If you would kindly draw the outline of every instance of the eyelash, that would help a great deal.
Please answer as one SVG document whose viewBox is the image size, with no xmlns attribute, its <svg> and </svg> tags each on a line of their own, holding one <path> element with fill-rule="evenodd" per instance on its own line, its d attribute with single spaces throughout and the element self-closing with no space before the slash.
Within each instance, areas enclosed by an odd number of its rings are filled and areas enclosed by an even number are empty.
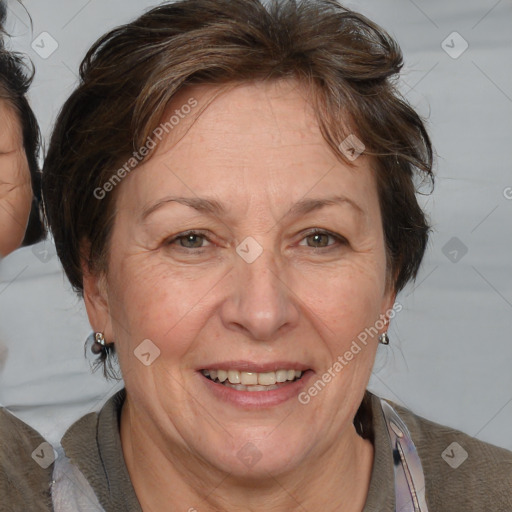
<svg viewBox="0 0 512 512">
<path fill-rule="evenodd" d="M 305 233 L 300 242 L 316 235 L 325 235 L 334 239 L 336 243 L 321 247 L 309 247 L 318 250 L 326 250 L 333 249 L 337 245 L 345 245 L 348 243 L 346 239 L 340 235 L 338 235 L 329 231 L 320 229 L 314 229 Z M 190 230 L 179 234 L 166 241 L 166 245 L 171 245 L 180 240 L 185 239 L 190 236 L 194 236 L 201 237 L 210 243 L 212 241 L 201 231 Z M 202 253 L 206 247 L 189 248 L 181 246 L 179 248 L 188 252 L 194 252 L 198 254 Z"/>
</svg>

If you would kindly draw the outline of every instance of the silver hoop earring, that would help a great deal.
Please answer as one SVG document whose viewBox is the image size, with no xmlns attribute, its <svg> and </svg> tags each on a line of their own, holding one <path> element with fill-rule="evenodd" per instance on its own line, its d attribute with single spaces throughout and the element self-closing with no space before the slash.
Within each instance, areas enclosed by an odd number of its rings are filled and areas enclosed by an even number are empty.
<svg viewBox="0 0 512 512">
<path fill-rule="evenodd" d="M 388 335 L 387 332 L 385 332 L 378 336 L 379 343 L 383 344 L 384 345 L 389 345 L 390 340 Z"/>
</svg>

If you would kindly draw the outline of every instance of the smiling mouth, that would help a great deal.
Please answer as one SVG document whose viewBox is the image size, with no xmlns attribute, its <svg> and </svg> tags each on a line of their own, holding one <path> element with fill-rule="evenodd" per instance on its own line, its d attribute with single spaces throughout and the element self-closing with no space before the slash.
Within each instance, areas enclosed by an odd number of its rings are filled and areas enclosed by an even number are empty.
<svg viewBox="0 0 512 512">
<path fill-rule="evenodd" d="M 256 392 L 269 391 L 286 386 L 302 378 L 305 372 L 291 369 L 283 369 L 275 371 L 265 372 L 247 372 L 235 370 L 223 370 L 205 369 L 200 371 L 205 377 L 214 382 L 239 391 L 252 391 Z"/>
</svg>

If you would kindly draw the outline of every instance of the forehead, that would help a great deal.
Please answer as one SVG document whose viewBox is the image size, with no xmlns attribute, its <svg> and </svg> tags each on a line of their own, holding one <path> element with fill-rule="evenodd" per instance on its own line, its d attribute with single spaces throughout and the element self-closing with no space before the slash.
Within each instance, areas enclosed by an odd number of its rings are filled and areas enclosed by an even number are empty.
<svg viewBox="0 0 512 512">
<path fill-rule="evenodd" d="M 231 85 L 227 87 L 201 86 L 188 87 L 175 96 L 163 117 L 161 125 L 167 129 L 150 159 L 138 167 L 122 185 L 132 204 L 146 201 L 156 195 L 176 194 L 185 195 L 218 195 L 221 199 L 243 197 L 248 200 L 260 193 L 281 201 L 287 197 L 294 201 L 306 195 L 309 188 L 317 194 L 349 191 L 359 195 L 374 188 L 373 178 L 368 157 L 360 157 L 353 167 L 341 162 L 323 137 L 307 91 L 302 85 L 294 81 L 274 81 Z"/>
<path fill-rule="evenodd" d="M 173 127 L 172 131 L 158 147 L 157 152 L 161 154 L 172 147 L 192 143 L 190 138 L 185 139 L 184 135 L 192 130 L 195 137 L 203 138 L 207 144 L 223 137 L 230 136 L 233 147 L 237 141 L 251 140 L 251 146 L 259 145 L 265 148 L 285 147 L 291 144 L 295 145 L 299 142 L 306 144 L 322 142 L 318 139 L 318 124 L 311 103 L 311 93 L 306 90 L 304 85 L 294 80 L 276 80 L 265 82 L 258 81 L 221 86 L 201 85 L 189 87 L 181 91 L 173 98 L 162 120 L 162 124 L 172 118 L 174 114 L 186 109 L 186 104 L 192 101 L 198 101 L 198 107 L 180 119 L 178 124 Z"/>
</svg>

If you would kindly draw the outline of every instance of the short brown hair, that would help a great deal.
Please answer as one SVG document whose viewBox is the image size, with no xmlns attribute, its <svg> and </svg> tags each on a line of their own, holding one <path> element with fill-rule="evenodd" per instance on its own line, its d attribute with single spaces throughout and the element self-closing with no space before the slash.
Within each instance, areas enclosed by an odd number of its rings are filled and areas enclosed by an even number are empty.
<svg viewBox="0 0 512 512">
<path fill-rule="evenodd" d="M 161 120 L 166 107 L 177 91 L 191 84 L 217 85 L 259 80 L 294 78 L 307 85 L 324 138 L 341 159 L 350 163 L 338 146 L 351 132 L 364 142 L 366 153 L 374 158 L 391 284 L 397 292 L 417 274 L 427 243 L 429 227 L 416 198 L 414 178 L 421 174 L 432 180 L 432 147 L 422 120 L 397 91 L 395 81 L 402 66 L 402 55 L 399 47 L 386 32 L 362 15 L 346 9 L 333 0 L 182 0 L 154 8 L 133 22 L 115 29 L 98 40 L 88 52 L 80 67 L 80 83 L 65 104 L 56 122 L 43 173 L 43 189 L 46 213 L 63 266 L 74 288 L 82 293 L 81 247 L 85 240 L 90 250 L 85 257 L 91 269 L 104 270 L 107 259 L 109 235 L 113 224 L 114 193 L 97 200 L 93 194 L 132 153 L 141 146 Z"/>
</svg>

